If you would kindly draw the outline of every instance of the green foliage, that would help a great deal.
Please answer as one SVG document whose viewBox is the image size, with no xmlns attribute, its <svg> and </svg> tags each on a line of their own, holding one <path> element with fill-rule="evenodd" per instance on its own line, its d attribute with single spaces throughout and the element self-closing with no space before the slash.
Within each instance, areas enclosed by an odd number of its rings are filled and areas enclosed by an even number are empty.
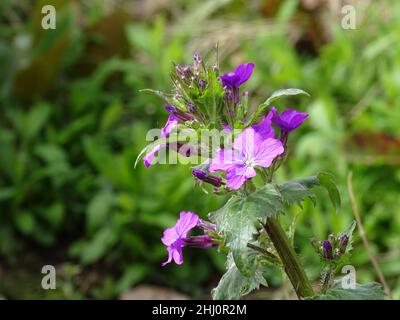
<svg viewBox="0 0 400 320">
<path fill-rule="evenodd" d="M 250 277 L 244 276 L 237 268 L 231 256 L 228 256 L 226 269 L 227 270 L 220 280 L 217 287 L 212 290 L 212 296 L 214 300 L 231 300 L 238 299 L 254 290 L 259 288 L 260 284 L 266 286 L 268 285 L 260 269 L 258 267 Z"/>
<path fill-rule="evenodd" d="M 381 285 L 377 283 L 357 284 L 355 289 L 343 289 L 340 282 L 338 282 L 324 294 L 313 297 L 310 299 L 317 300 L 382 300 L 386 298 L 386 294 L 382 289 Z"/>
<path fill-rule="evenodd" d="M 338 189 L 336 185 L 333 181 L 333 175 L 322 172 L 317 175 L 297 180 L 290 181 L 285 183 L 279 187 L 280 192 L 283 198 L 288 205 L 297 204 L 301 206 L 301 202 L 306 198 L 310 198 L 315 206 L 315 195 L 311 189 L 315 186 L 321 186 L 325 188 L 328 192 L 331 202 L 335 208 L 336 211 L 339 211 L 341 204 L 341 200 L 340 195 Z"/>
<path fill-rule="evenodd" d="M 338 18 L 326 19 L 326 29 L 314 28 L 315 41 L 306 37 L 295 43 L 299 34 L 311 34 L 303 25 L 313 25 L 312 16 L 304 16 L 310 24 L 296 25 L 299 1 L 284 1 L 277 12 L 268 13 L 269 28 L 265 28 L 266 10 L 237 1 L 170 1 L 155 11 L 134 12 L 128 20 L 109 11 L 132 11 L 123 3 L 117 8 L 98 0 L 81 6 L 75 1 L 59 1 L 57 34 L 40 28 L 41 6 L 22 1 L 1 1 L 0 59 L 0 253 L 2 264 L 11 264 L 7 271 L 21 269 L 30 275 L 38 273 L 35 264 L 22 264 L 28 253 L 35 255 L 40 265 L 53 260 L 71 268 L 60 281 L 61 297 L 115 297 L 126 288 L 142 282 L 168 285 L 200 297 L 207 291 L 204 287 L 223 266 L 217 255 L 203 251 L 185 252 L 185 265 L 160 272 L 160 263 L 167 256 L 159 241 L 162 229 L 173 224 L 180 210 L 193 210 L 201 215 L 219 208 L 224 200 L 193 189 L 189 168 L 170 167 L 145 170 L 140 162 L 133 171 L 134 160 L 144 146 L 145 133 L 151 124 L 162 127 L 167 115 L 162 109 L 163 100 L 138 91 L 150 87 L 166 92 L 172 62 L 191 61 L 193 51 L 219 44 L 222 70 L 232 70 L 239 62 L 253 61 L 256 66 L 253 76 L 246 84 L 251 93 L 249 113 L 254 112 L 270 93 L 280 88 L 301 88 L 310 93 L 311 98 L 293 100 L 290 95 L 274 100 L 274 104 L 310 112 L 310 118 L 289 139 L 290 158 L 277 178 L 280 183 L 291 177 L 309 176 L 322 169 L 333 174 L 343 197 L 341 215 L 335 213 L 328 201 L 319 201 L 316 207 L 304 200 L 296 231 L 296 246 L 314 280 L 319 276 L 320 262 L 308 240 L 311 236 L 322 239 L 332 232 L 337 234 L 353 221 L 345 180 L 348 170 L 354 171 L 354 188 L 367 235 L 373 250 L 379 254 L 381 267 L 396 298 L 400 298 L 399 269 L 400 199 L 397 194 L 400 186 L 399 153 L 398 149 L 400 109 L 398 97 L 400 82 L 398 74 L 400 55 L 398 36 L 400 29 L 400 2 L 391 0 L 375 1 L 373 6 L 357 7 L 357 30 L 340 29 Z M 357 278 L 362 284 L 376 278 L 366 251 L 356 234 L 354 240 L 355 252 L 351 261 L 357 268 Z M 0 283 L 0 292 L 8 298 L 39 297 L 34 284 L 28 293 L 25 279 L 9 276 Z M 302 191 L 290 202 L 298 202 L 309 194 L 301 183 L 287 187 Z M 299 209 L 293 205 L 286 216 L 280 218 L 288 226 Z M 280 278 L 271 273 L 267 275 L 270 284 L 280 285 Z M 326 196 L 316 187 L 312 192 L 322 199 Z M 99 280 L 92 284 L 88 279 L 97 272 Z M 84 19 L 83 24 L 74 19 L 75 12 Z M 318 38 L 322 33 L 331 35 L 329 39 Z M 2 284 L 15 279 L 15 283 L 6 287 Z"/>
<path fill-rule="evenodd" d="M 226 236 L 226 244 L 231 249 L 236 266 L 245 277 L 251 277 L 257 268 L 258 262 L 255 254 L 246 246 L 255 234 L 260 226 L 260 221 L 265 223 L 266 218 L 274 216 L 283 209 L 282 204 L 281 197 L 276 188 L 273 184 L 267 184 L 262 188 L 247 196 L 232 196 L 225 205 L 217 211 L 210 214 L 210 219 L 216 224 L 218 232 Z"/>
</svg>

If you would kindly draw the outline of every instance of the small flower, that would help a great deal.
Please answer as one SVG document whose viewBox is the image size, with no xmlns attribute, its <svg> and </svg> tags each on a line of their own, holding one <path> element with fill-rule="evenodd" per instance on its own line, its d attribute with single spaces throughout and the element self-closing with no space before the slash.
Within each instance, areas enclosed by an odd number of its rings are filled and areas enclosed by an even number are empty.
<svg viewBox="0 0 400 320">
<path fill-rule="evenodd" d="M 248 80 L 252 74 L 254 68 L 254 64 L 250 62 L 248 63 L 241 64 L 233 71 L 229 72 L 221 76 L 222 86 L 225 87 L 233 89 L 234 88 L 239 88 L 239 86 Z"/>
<path fill-rule="evenodd" d="M 267 116 L 265 116 L 261 122 L 255 125 L 251 126 L 255 131 L 258 134 L 263 138 L 261 139 L 273 138 L 275 137 L 275 133 L 274 129 L 271 124 L 271 122 L 273 115 L 270 111 Z"/>
<path fill-rule="evenodd" d="M 193 66 L 195 73 L 198 73 L 199 71 L 200 66 L 202 62 L 202 61 L 198 53 L 195 53 L 193 57 L 193 62 L 194 60 Z"/>
<path fill-rule="evenodd" d="M 193 175 L 198 179 L 205 182 L 213 185 L 214 186 L 218 188 L 219 187 L 222 185 L 222 178 L 217 176 L 209 175 L 206 171 L 199 169 L 193 169 L 192 172 Z"/>
<path fill-rule="evenodd" d="M 332 260 L 333 258 L 332 247 L 331 243 L 327 240 L 324 240 L 322 243 L 323 257 L 328 260 Z"/>
<path fill-rule="evenodd" d="M 270 166 L 275 158 L 284 152 L 283 144 L 278 140 L 271 138 L 265 139 L 251 127 L 246 129 L 234 140 L 233 149 L 221 149 L 212 160 L 209 169 L 210 172 L 221 171 L 226 171 L 227 175 L 227 186 L 232 189 L 236 190 L 240 188 L 246 180 L 253 178 L 256 174 L 255 167 L 258 166 L 266 168 Z"/>
<path fill-rule="evenodd" d="M 168 258 L 166 262 L 162 263 L 162 267 L 174 260 L 175 263 L 179 265 L 183 263 L 183 258 L 182 249 L 184 246 L 188 246 L 200 248 L 208 248 L 214 246 L 215 244 L 210 236 L 206 235 L 196 236 L 192 237 L 188 237 L 188 233 L 194 228 L 202 223 L 202 222 L 196 214 L 192 212 L 187 212 L 183 211 L 180 213 L 180 217 L 174 226 L 165 230 L 162 238 L 161 239 L 162 243 L 167 246 Z"/>
<path fill-rule="evenodd" d="M 282 131 L 286 132 L 290 132 L 292 131 L 301 125 L 304 120 L 309 116 L 307 113 L 298 112 L 298 111 L 292 109 L 288 109 L 282 112 L 281 116 L 275 107 L 272 107 L 271 110 L 273 116 L 272 117 L 272 123 L 278 125 L 281 129 Z"/>
<path fill-rule="evenodd" d="M 206 86 L 206 81 L 202 79 L 201 78 L 198 82 L 198 86 L 200 90 L 204 90 Z"/>
<path fill-rule="evenodd" d="M 167 138 L 172 130 L 176 128 L 178 126 L 179 120 L 174 114 L 170 114 L 167 121 L 165 125 L 161 130 L 161 134 L 160 138 Z M 153 148 L 143 159 L 144 163 L 147 168 L 149 168 L 155 156 L 160 149 L 167 146 L 165 142 L 154 147 Z"/>
</svg>

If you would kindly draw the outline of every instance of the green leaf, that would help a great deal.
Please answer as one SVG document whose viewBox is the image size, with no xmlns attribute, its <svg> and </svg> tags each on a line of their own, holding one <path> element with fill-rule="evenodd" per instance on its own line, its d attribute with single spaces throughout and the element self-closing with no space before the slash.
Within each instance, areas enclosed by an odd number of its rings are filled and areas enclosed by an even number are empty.
<svg viewBox="0 0 400 320">
<path fill-rule="evenodd" d="M 139 92 L 146 92 L 151 93 L 159 97 L 165 101 L 166 103 L 170 104 L 174 104 L 173 95 L 171 94 L 167 94 L 161 91 L 150 89 L 141 89 L 143 90 L 139 90 Z"/>
<path fill-rule="evenodd" d="M 260 284 L 267 286 L 267 283 L 263 276 L 260 268 L 256 269 L 254 275 L 250 277 L 245 277 L 238 269 L 235 264 L 231 255 L 228 255 L 227 264 L 227 270 L 220 280 L 217 287 L 212 290 L 212 296 L 214 300 L 227 300 L 238 299 L 254 290 L 259 288 Z"/>
<path fill-rule="evenodd" d="M 324 294 L 312 297 L 311 299 L 316 300 L 385 300 L 386 295 L 382 288 L 380 284 L 374 282 L 366 284 L 356 284 L 356 289 L 343 289 L 341 284 L 342 283 L 338 282 Z"/>
<path fill-rule="evenodd" d="M 271 103 L 280 98 L 285 96 L 289 96 L 303 94 L 309 96 L 310 96 L 308 93 L 303 90 L 294 88 L 290 88 L 286 89 L 283 89 L 273 92 L 273 94 L 265 101 L 263 105 L 265 106 L 269 106 Z"/>
<path fill-rule="evenodd" d="M 315 202 L 316 202 L 314 193 L 311 189 L 316 186 L 321 186 L 325 188 L 328 192 L 331 201 L 336 211 L 339 211 L 341 205 L 341 201 L 340 194 L 338 190 L 336 185 L 333 180 L 333 176 L 327 173 L 321 172 L 317 176 L 313 176 L 287 182 L 280 186 L 279 190 L 284 200 L 288 205 L 297 204 L 301 206 L 301 202 L 307 197 L 311 199 L 315 206 Z"/>
<path fill-rule="evenodd" d="M 282 198 L 274 184 L 267 184 L 262 188 L 247 196 L 234 196 L 228 200 L 224 207 L 217 211 L 210 214 L 210 219 L 216 223 L 217 230 L 226 237 L 226 243 L 231 249 L 236 266 L 244 276 L 252 276 L 256 267 L 256 254 L 247 247 L 248 242 L 252 240 L 253 235 L 257 233 L 257 228 L 260 224 L 260 220 L 263 221 L 270 216 L 275 216 L 278 212 L 283 210 Z"/>
<path fill-rule="evenodd" d="M 341 201 L 340 194 L 336 185 L 333 180 L 333 176 L 327 173 L 322 172 L 318 174 L 318 181 L 321 186 L 325 187 L 325 188 L 328 192 L 331 201 L 335 208 L 336 212 L 338 212 L 340 208 L 341 204 Z"/>
<path fill-rule="evenodd" d="M 310 190 L 308 186 L 300 181 L 290 181 L 286 183 L 285 183 L 281 186 L 279 188 L 281 194 L 284 200 L 288 205 L 297 204 L 301 207 L 301 203 L 305 198 L 309 197 L 314 204 L 316 203 L 315 196 L 314 192 Z"/>
<path fill-rule="evenodd" d="M 104 190 L 95 195 L 90 201 L 86 210 L 86 224 L 88 232 L 91 233 L 93 232 L 108 222 L 109 216 L 110 211 L 115 202 L 115 197 L 113 193 L 108 190 Z"/>
<path fill-rule="evenodd" d="M 33 216 L 32 212 L 26 211 L 20 211 L 22 212 L 17 212 L 14 216 L 15 225 L 16 225 L 19 231 L 25 235 L 30 235 L 33 233 L 36 226 L 36 221 Z"/>
<path fill-rule="evenodd" d="M 32 139 L 37 136 L 40 131 L 44 126 L 47 120 L 50 115 L 51 110 L 49 105 L 41 103 L 33 108 L 27 115 L 24 126 L 22 129 L 24 138 L 28 141 Z"/>
</svg>

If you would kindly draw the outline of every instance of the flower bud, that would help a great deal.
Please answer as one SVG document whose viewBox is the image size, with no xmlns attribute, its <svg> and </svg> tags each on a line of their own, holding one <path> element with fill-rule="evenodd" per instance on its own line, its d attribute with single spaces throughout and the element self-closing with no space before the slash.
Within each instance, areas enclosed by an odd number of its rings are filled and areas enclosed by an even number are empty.
<svg viewBox="0 0 400 320">
<path fill-rule="evenodd" d="M 322 243 L 323 257 L 328 260 L 332 260 L 333 258 L 332 247 L 331 243 L 327 240 L 324 240 Z"/>
<path fill-rule="evenodd" d="M 166 105 L 165 108 L 165 110 L 174 115 L 180 120 L 184 122 L 193 120 L 193 116 L 171 105 Z"/>
<path fill-rule="evenodd" d="M 199 169 L 193 169 L 192 172 L 193 175 L 198 179 L 207 183 L 211 184 L 216 187 L 220 187 L 222 184 L 222 178 L 218 176 L 209 175 L 206 171 Z"/>
<path fill-rule="evenodd" d="M 348 242 L 349 239 L 347 235 L 343 235 L 338 238 L 339 244 L 339 250 L 341 254 L 345 253 Z"/>
<path fill-rule="evenodd" d="M 185 246 L 200 248 L 209 248 L 217 245 L 217 243 L 213 241 L 211 237 L 208 235 L 202 235 L 198 236 L 194 236 L 184 239 L 184 242 Z"/>
</svg>

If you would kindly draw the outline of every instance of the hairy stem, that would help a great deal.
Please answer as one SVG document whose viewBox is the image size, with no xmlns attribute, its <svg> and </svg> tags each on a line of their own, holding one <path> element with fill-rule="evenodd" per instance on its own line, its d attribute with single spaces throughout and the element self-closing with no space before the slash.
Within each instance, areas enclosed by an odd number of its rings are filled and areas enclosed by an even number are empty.
<svg viewBox="0 0 400 320">
<path fill-rule="evenodd" d="M 272 242 L 283 264 L 286 273 L 293 286 L 294 289 L 299 299 L 314 295 L 314 292 L 303 268 L 301 265 L 294 249 L 290 244 L 289 240 L 285 232 L 276 218 L 268 217 L 264 227 Z"/>
<path fill-rule="evenodd" d="M 326 292 L 329 288 L 331 284 L 333 276 L 333 271 L 331 268 L 327 268 L 324 272 L 322 278 L 321 288 L 321 292 L 319 293 L 323 294 L 326 293 Z"/>
</svg>

